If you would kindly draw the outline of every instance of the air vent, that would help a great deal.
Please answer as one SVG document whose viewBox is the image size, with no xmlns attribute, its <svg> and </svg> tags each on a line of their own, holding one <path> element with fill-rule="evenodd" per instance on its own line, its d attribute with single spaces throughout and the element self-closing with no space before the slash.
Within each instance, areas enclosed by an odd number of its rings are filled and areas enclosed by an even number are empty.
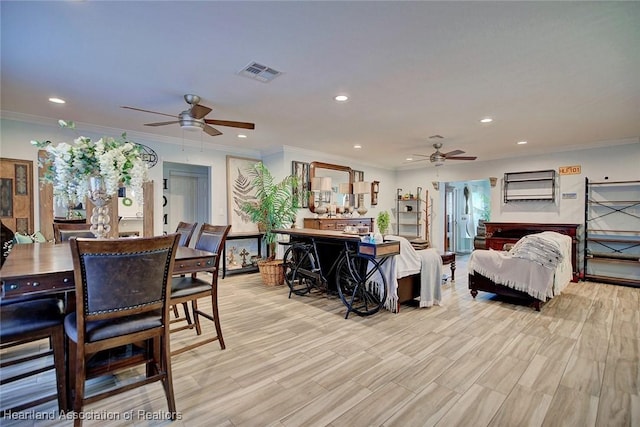
<svg viewBox="0 0 640 427">
<path fill-rule="evenodd" d="M 283 73 L 274 69 L 255 62 L 251 62 L 238 72 L 238 74 L 265 83 L 269 82 Z"/>
</svg>

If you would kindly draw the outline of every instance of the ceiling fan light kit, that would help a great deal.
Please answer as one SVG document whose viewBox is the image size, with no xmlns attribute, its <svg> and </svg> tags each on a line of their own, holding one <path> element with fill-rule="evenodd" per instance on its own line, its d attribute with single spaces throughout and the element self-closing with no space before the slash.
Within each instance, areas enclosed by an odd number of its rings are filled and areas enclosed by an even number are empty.
<svg viewBox="0 0 640 427">
<path fill-rule="evenodd" d="M 429 156 L 420 154 L 413 154 L 413 156 L 423 157 L 424 158 L 415 161 L 423 161 L 429 159 L 431 163 L 437 166 L 443 166 L 446 160 L 474 160 L 478 157 L 474 156 L 460 156 L 460 154 L 464 154 L 465 152 L 461 150 L 454 150 L 450 152 L 446 153 L 442 153 L 440 150 L 443 144 L 440 142 L 432 144 L 436 151 Z M 439 135 L 435 135 L 429 138 L 443 138 Z"/>
<path fill-rule="evenodd" d="M 178 124 L 183 130 L 192 131 L 203 131 L 211 136 L 223 135 L 221 132 L 209 124 L 247 129 L 255 129 L 255 124 L 251 123 L 212 119 L 207 119 L 204 117 L 213 110 L 209 107 L 199 104 L 201 99 L 198 95 L 186 94 L 184 97 L 185 102 L 191 106 L 188 109 L 183 111 L 178 115 L 174 115 L 133 107 L 123 106 L 122 108 L 162 115 L 170 117 L 175 117 L 177 120 L 163 122 L 147 123 L 144 126 L 151 126 L 155 127 L 173 124 Z"/>
</svg>

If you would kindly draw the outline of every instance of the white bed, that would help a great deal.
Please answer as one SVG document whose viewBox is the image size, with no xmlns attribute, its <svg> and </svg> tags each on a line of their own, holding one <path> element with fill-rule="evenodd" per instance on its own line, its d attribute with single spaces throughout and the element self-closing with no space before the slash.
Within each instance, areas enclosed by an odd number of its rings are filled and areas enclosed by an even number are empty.
<svg viewBox="0 0 640 427">
<path fill-rule="evenodd" d="M 556 232 L 547 231 L 528 235 L 519 240 L 510 251 L 476 250 L 471 254 L 468 264 L 469 278 L 469 287 L 473 296 L 480 290 L 503 294 L 490 285 L 483 283 L 483 279 L 475 276 L 479 275 L 497 285 L 503 286 L 525 294 L 538 301 L 543 302 L 560 294 L 572 278 L 571 250 L 572 242 L 571 237 Z M 535 308 L 539 310 L 539 303 Z"/>
</svg>

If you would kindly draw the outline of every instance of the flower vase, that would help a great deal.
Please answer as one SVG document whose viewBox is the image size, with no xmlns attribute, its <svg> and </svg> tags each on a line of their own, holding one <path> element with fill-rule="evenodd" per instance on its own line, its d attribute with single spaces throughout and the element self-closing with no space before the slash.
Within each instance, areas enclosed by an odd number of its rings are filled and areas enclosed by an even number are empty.
<svg viewBox="0 0 640 427">
<path fill-rule="evenodd" d="M 88 198 L 95 206 L 93 209 L 90 220 L 91 224 L 90 231 L 98 238 L 106 238 L 110 231 L 109 203 L 111 199 L 111 195 L 107 194 L 104 178 L 100 176 L 89 177 L 89 193 Z"/>
</svg>

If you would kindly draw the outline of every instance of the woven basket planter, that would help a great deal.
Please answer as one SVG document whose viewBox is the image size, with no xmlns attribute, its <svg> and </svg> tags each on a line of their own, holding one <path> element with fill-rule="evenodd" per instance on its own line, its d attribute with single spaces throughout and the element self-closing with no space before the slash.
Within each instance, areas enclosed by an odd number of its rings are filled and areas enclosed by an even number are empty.
<svg viewBox="0 0 640 427">
<path fill-rule="evenodd" d="M 283 260 L 263 260 L 258 262 L 258 266 L 264 284 L 268 286 L 278 286 L 284 284 L 284 279 Z"/>
</svg>

